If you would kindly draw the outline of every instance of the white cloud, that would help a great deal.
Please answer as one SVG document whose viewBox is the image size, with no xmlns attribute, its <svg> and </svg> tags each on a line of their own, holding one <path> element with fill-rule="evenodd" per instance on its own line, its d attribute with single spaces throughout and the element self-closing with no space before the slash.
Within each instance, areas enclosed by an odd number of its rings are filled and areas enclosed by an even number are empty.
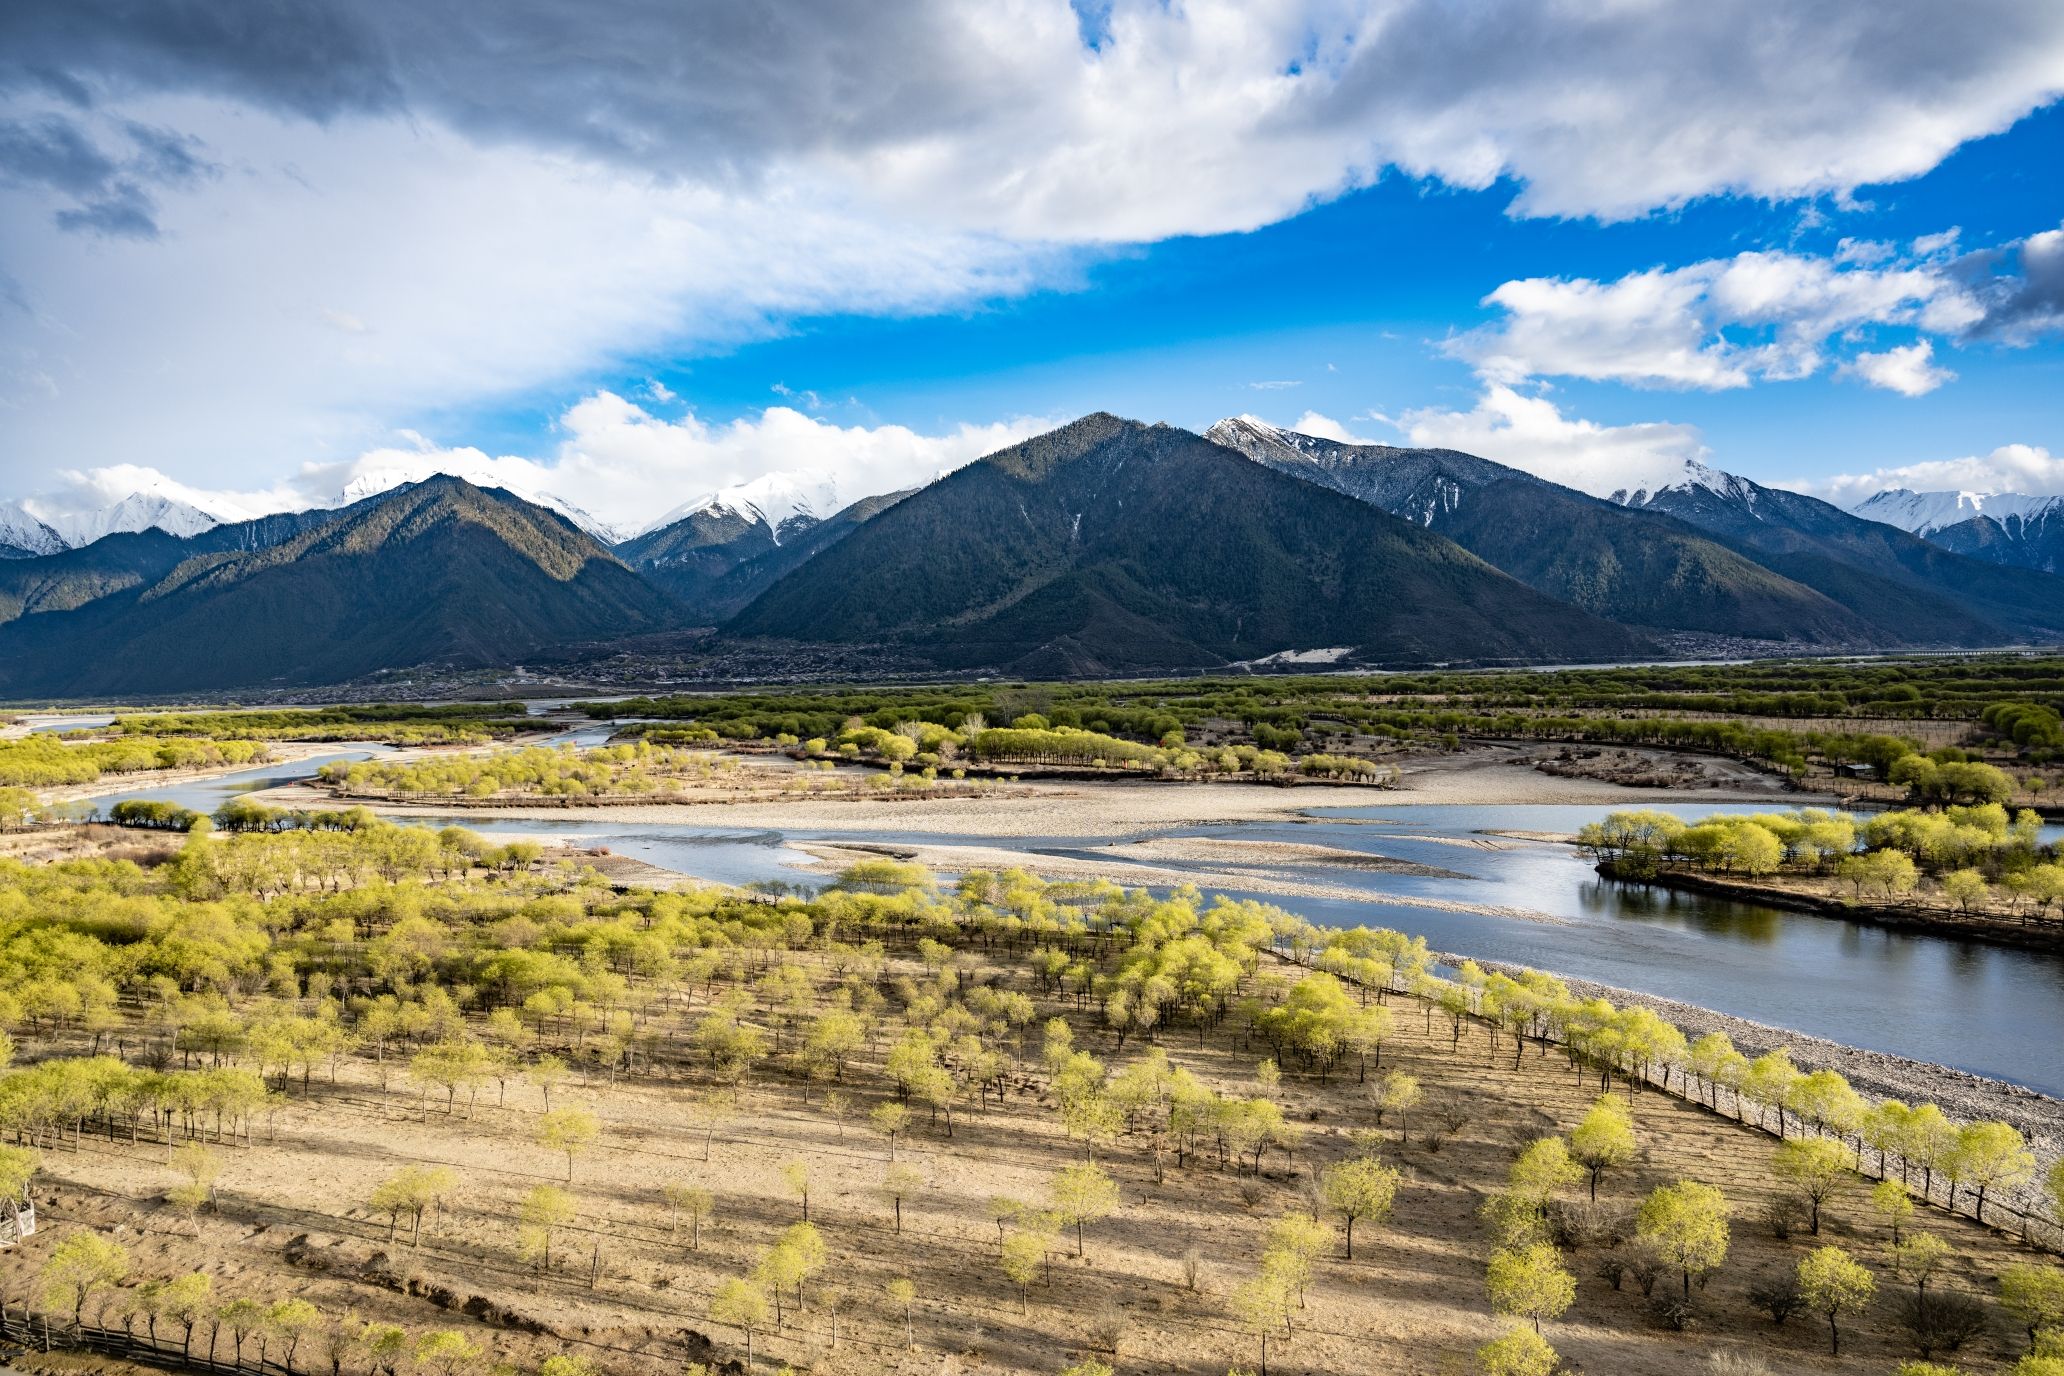
<svg viewBox="0 0 2064 1376">
<path fill-rule="evenodd" d="M 159 241 L 102 241 L 85 253 L 20 198 L 0 198 L 0 238 L 45 267 L 33 279 L 34 314 L 0 312 L 0 406 L 9 417 L 0 491 L 41 488 L 57 467 L 140 462 L 195 481 L 267 483 L 304 461 L 336 461 L 382 443 L 396 426 L 458 408 L 493 406 L 667 352 L 690 353 L 780 332 L 791 317 L 853 310 L 888 315 L 962 308 L 1068 277 L 1070 256 L 964 233 L 908 228 L 812 187 L 763 185 L 753 197 L 703 185 L 643 183 L 521 148 L 475 149 L 448 131 L 360 121 L 328 129 L 176 103 L 157 119 L 206 128 L 211 148 L 235 147 L 237 171 L 161 207 Z M 25 381 L 8 387 L 9 362 Z"/>
<path fill-rule="evenodd" d="M 1852 266 L 1857 259 L 1821 258 L 1779 251 L 1755 251 L 1671 269 L 1650 269 L 1607 282 L 1590 279 L 1532 278 L 1505 282 L 1484 299 L 1504 312 L 1500 321 L 1448 339 L 1445 351 L 1472 363 L 1486 379 L 1509 384 L 1547 376 L 1610 380 L 1649 386 L 1719 390 L 1808 376 L 1822 368 L 1841 337 L 1866 326 L 1896 326 L 1946 333 L 1965 331 L 1984 318 L 1984 308 L 1963 284 L 1938 265 Z M 1933 345 L 1921 344 L 1865 358 L 1887 360 L 1861 365 L 1858 372 L 1873 380 L 1903 368 L 1902 380 L 1913 384 L 1932 374 L 1937 385 L 1950 374 L 1926 366 Z"/>
<path fill-rule="evenodd" d="M 412 0 L 311 0 L 224 19 L 210 6 L 153 7 L 148 24 L 115 0 L 29 0 L 0 8 L 0 118 L 34 122 L 39 139 L 4 145 L 45 159 L 0 202 L 0 237 L 27 308 L 10 309 L 0 280 L 0 405 L 8 408 L 7 487 L 38 487 L 56 467 L 130 462 L 258 482 L 281 465 L 347 458 L 422 415 L 577 393 L 610 373 L 767 334 L 813 314 L 955 311 L 1042 286 L 1066 285 L 1095 246 L 1255 228 L 1396 171 L 1464 188 L 1519 187 L 1513 213 L 1626 218 L 1710 195 L 1833 196 L 1926 172 L 1962 142 L 2003 129 L 2064 89 L 2064 7 L 2047 0 L 1904 0 L 1800 10 L 1751 0 L 1544 6 L 1535 0 L 1115 0 L 1089 22 L 1064 0 L 868 5 L 495 4 L 451 25 Z M 1774 305 L 1768 342 L 1717 342 L 1706 325 L 1723 287 L 1657 275 L 1538 305 L 1576 339 L 1489 340 L 1486 374 L 1505 380 L 1554 371 L 1708 388 L 1817 368 L 1820 340 Z M 149 173 L 148 194 L 123 200 L 118 182 Z"/>
<path fill-rule="evenodd" d="M 1342 443 L 1362 445 L 1381 443 L 1375 440 L 1352 433 L 1343 423 L 1315 411 L 1307 411 L 1288 427 L 1292 431 Z M 1257 419 L 1251 416 L 1242 419 Z"/>
<path fill-rule="evenodd" d="M 1922 339 L 1911 344 L 1880 352 L 1861 352 L 1841 367 L 1842 374 L 1856 377 L 1872 386 L 1914 397 L 1926 394 L 1955 378 L 1956 373 L 1932 363 L 1933 347 L 1931 340 Z"/>
<path fill-rule="evenodd" d="M 1614 426 L 1564 416 L 1553 402 L 1494 383 L 1487 386 L 1474 409 L 1459 412 L 1429 408 L 1407 411 L 1396 422 L 1413 446 L 1455 449 L 1483 457 L 1601 497 L 1621 489 L 1654 488 L 1683 478 L 1689 465 L 1703 462 L 1708 452 L 1695 426 L 1665 422 L 1645 422 Z"/>
<path fill-rule="evenodd" d="M 2045 495 L 2064 494 L 2064 458 L 2035 445 L 2012 444 L 1993 449 L 1989 454 L 1882 467 L 1868 473 L 1838 475 L 1822 482 L 1798 484 L 1800 489 L 1850 507 L 1877 492 L 1892 489 Z"/>
<path fill-rule="evenodd" d="M 1302 380 L 1264 380 L 1251 382 L 1245 385 L 1251 390 L 1271 391 L 1292 389 L 1302 385 Z"/>
<path fill-rule="evenodd" d="M 705 494 L 776 474 L 807 472 L 848 501 L 913 486 L 1052 426 L 1052 421 L 1022 418 L 983 425 L 966 424 L 929 436 L 898 425 L 842 427 L 782 406 L 717 425 L 692 416 L 663 420 L 623 397 L 603 390 L 582 399 L 559 417 L 560 443 L 542 456 L 494 455 L 470 446 L 441 446 L 413 432 L 344 460 L 303 465 L 292 477 L 262 491 L 220 491 L 191 487 L 144 466 L 117 465 L 60 474 L 61 484 L 29 503 L 40 516 L 77 514 L 107 505 L 134 491 L 156 491 L 228 520 L 322 506 L 444 473 L 534 497 L 557 497 L 622 530 L 640 529 L 662 513 Z"/>
</svg>

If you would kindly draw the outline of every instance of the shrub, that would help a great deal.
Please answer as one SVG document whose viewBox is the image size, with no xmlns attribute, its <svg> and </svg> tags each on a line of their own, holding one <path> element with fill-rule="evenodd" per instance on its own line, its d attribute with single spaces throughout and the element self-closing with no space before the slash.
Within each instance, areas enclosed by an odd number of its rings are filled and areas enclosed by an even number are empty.
<svg viewBox="0 0 2064 1376">
<path fill-rule="evenodd" d="M 1791 1316 L 1802 1311 L 1805 1302 L 1795 1274 L 1784 1272 L 1760 1279 L 1749 1287 L 1748 1297 L 1752 1306 L 1768 1314 L 1774 1324 L 1782 1326 Z"/>
<path fill-rule="evenodd" d="M 1895 1309 L 1895 1323 L 1908 1337 L 1916 1352 L 1924 1359 L 1937 1352 L 1954 1352 L 1986 1330 L 1987 1316 L 1984 1306 L 1974 1297 L 1958 1291 L 1939 1289 L 1933 1292 L 1902 1295 Z"/>
</svg>

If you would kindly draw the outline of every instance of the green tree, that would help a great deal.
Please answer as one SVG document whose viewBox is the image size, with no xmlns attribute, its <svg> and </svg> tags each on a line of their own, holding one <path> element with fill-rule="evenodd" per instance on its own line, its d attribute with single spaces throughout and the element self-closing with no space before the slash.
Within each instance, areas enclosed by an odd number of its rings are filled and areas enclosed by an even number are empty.
<svg viewBox="0 0 2064 1376">
<path fill-rule="evenodd" d="M 888 1146 L 888 1159 L 894 1162 L 896 1139 L 907 1131 L 910 1115 L 908 1107 L 902 1103 L 886 1102 L 873 1109 L 868 1115 L 871 1126 L 886 1139 Z"/>
<path fill-rule="evenodd" d="M 711 1191 L 679 1182 L 670 1182 L 662 1187 L 662 1193 L 669 1207 L 671 1232 L 677 1233 L 679 1221 L 683 1213 L 688 1216 L 691 1226 L 691 1250 L 699 1250 L 700 1226 L 713 1210 L 714 1197 Z"/>
<path fill-rule="evenodd" d="M 1002 1238 L 999 1255 L 999 1264 L 1005 1275 L 1019 1290 L 1021 1301 L 1021 1314 L 1029 1311 L 1028 1292 L 1046 1261 L 1053 1244 L 1053 1234 L 1045 1228 L 1033 1227 L 1013 1228 Z"/>
<path fill-rule="evenodd" d="M 1875 1297 L 1876 1285 L 1868 1271 L 1840 1247 L 1822 1246 L 1799 1262 L 1797 1276 L 1800 1292 L 1807 1307 L 1825 1317 L 1829 1325 L 1831 1355 L 1840 1356 L 1840 1318 L 1866 1309 Z"/>
<path fill-rule="evenodd" d="M 710 1301 L 708 1315 L 713 1323 L 737 1328 L 742 1336 L 745 1348 L 745 1369 L 750 1372 L 753 1364 L 752 1347 L 754 1335 L 767 1320 L 768 1298 L 758 1285 L 741 1278 L 733 1277 L 727 1279 L 720 1285 Z"/>
<path fill-rule="evenodd" d="M 128 1275 L 129 1261 L 127 1250 L 101 1235 L 83 1230 L 71 1232 L 53 1248 L 40 1270 L 45 1305 L 71 1311 L 75 1325 L 81 1322 L 84 1305 L 95 1292 L 117 1285 Z"/>
<path fill-rule="evenodd" d="M 1907 1238 L 1892 1249 L 1892 1268 L 1899 1277 L 1914 1284 L 1918 1295 L 1925 1296 L 1926 1286 L 1953 1254 L 1949 1245 L 1934 1235 L 1922 1231 Z"/>
<path fill-rule="evenodd" d="M 457 1174 L 448 1167 L 411 1164 L 406 1166 L 375 1189 L 369 1199 L 369 1206 L 374 1212 L 387 1214 L 390 1219 L 389 1239 L 393 1238 L 399 1219 L 407 1215 L 412 1221 L 412 1248 L 419 1242 L 423 1214 L 438 1207 L 458 1186 Z"/>
<path fill-rule="evenodd" d="M 1730 1240 L 1730 1208 L 1720 1189 L 1694 1181 L 1682 1181 L 1654 1189 L 1636 1212 L 1637 1239 L 1655 1256 L 1682 1272 L 1683 1293 L 1688 1298 L 1692 1279 L 1709 1274 L 1725 1262 Z"/>
<path fill-rule="evenodd" d="M 1958 1131 L 1952 1154 L 1952 1176 L 1975 1188 L 1976 1202 L 1975 1214 L 1980 1223 L 1989 1191 L 2016 1189 L 2034 1178 L 2036 1162 L 2019 1131 L 2004 1122 L 1982 1121 L 1968 1124 Z"/>
<path fill-rule="evenodd" d="M 1569 1154 L 1589 1173 L 1590 1197 L 1595 1202 L 1600 1179 L 1606 1171 L 1633 1159 L 1638 1149 L 1631 1118 L 1624 1106 L 1610 1096 L 1600 1096 L 1569 1135 Z"/>
<path fill-rule="evenodd" d="M 1083 1256 L 1083 1228 L 1086 1223 L 1098 1221 L 1115 1211 L 1119 1203 L 1119 1190 L 1109 1175 L 1095 1165 L 1081 1164 L 1060 1168 L 1048 1183 L 1050 1207 L 1060 1226 L 1074 1228 L 1077 1241 L 1076 1256 Z"/>
<path fill-rule="evenodd" d="M 1572 1160 L 1567 1146 L 1561 1138 L 1545 1137 L 1532 1142 L 1521 1154 L 1508 1173 L 1508 1189 L 1511 1194 L 1537 1210 L 1544 1209 L 1557 1190 L 1584 1180 L 1587 1172 L 1584 1166 Z"/>
<path fill-rule="evenodd" d="M 439 1376 L 453 1376 L 482 1364 L 482 1351 L 462 1333 L 444 1328 L 421 1335 L 415 1342 L 413 1356 L 418 1369 Z"/>
<path fill-rule="evenodd" d="M 1978 871 L 1971 869 L 1960 869 L 1944 875 L 1940 882 L 1945 899 L 1959 912 L 1968 915 L 1974 906 L 1984 903 L 1990 896 L 1990 887 Z"/>
<path fill-rule="evenodd" d="M 2010 1318 L 2024 1327 L 2032 1341 L 2045 1330 L 2064 1329 L 2064 1269 L 2045 1265 L 2015 1264 L 2003 1268 L 1998 1281 L 2000 1306 Z"/>
<path fill-rule="evenodd" d="M 901 1309 L 905 1323 L 906 1347 L 914 1346 L 914 1307 L 917 1295 L 915 1283 L 907 1277 L 898 1277 L 891 1280 L 885 1288 L 885 1293 L 890 1301 Z"/>
<path fill-rule="evenodd" d="M 1575 1279 L 1561 1264 L 1560 1255 L 1553 1246 L 1541 1243 L 1494 1252 L 1487 1265 L 1486 1284 L 1493 1312 L 1530 1320 L 1537 1333 L 1543 1320 L 1558 1318 L 1575 1302 Z"/>
<path fill-rule="evenodd" d="M 1520 1325 L 1478 1348 L 1476 1354 L 1478 1370 L 1485 1376 L 1552 1376 L 1560 1360 L 1554 1350 L 1536 1330 Z"/>
<path fill-rule="evenodd" d="M 1851 1184 L 1854 1178 L 1848 1167 L 1849 1153 L 1840 1144 L 1826 1138 L 1796 1138 L 1779 1144 L 1774 1156 L 1774 1167 L 1779 1178 L 1787 1182 L 1809 1205 L 1811 1234 L 1819 1235 L 1822 1208 Z"/>
<path fill-rule="evenodd" d="M 1870 1198 L 1873 1209 L 1888 1228 L 1892 1243 L 1896 1246 L 1901 1239 L 1903 1227 L 1915 1211 L 1913 1200 L 1905 1185 L 1897 1181 L 1883 1180 L 1873 1187 Z"/>
<path fill-rule="evenodd" d="M 883 1196 L 891 1202 L 894 1214 L 894 1230 L 899 1236 L 901 1232 L 901 1213 L 904 1202 L 922 1190 L 924 1183 L 923 1175 L 908 1166 L 890 1164 L 885 1170 L 881 1188 Z"/>
<path fill-rule="evenodd" d="M 546 1112 L 539 1118 L 536 1133 L 536 1142 L 546 1149 L 564 1153 L 566 1160 L 566 1179 L 570 1182 L 573 1178 L 575 1157 L 598 1141 L 601 1130 L 600 1120 L 593 1113 L 581 1108 L 571 1107 Z"/>
<path fill-rule="evenodd" d="M 1341 1216 L 1345 1225 L 1345 1258 L 1352 1261 L 1353 1231 L 1358 1220 L 1377 1222 L 1388 1216 L 1394 1205 L 1402 1173 L 1369 1157 L 1361 1157 L 1338 1164 L 1327 1170 L 1321 1178 L 1321 1195 L 1326 1205 Z"/>
<path fill-rule="evenodd" d="M 268 1346 L 277 1341 L 285 1349 L 284 1366 L 289 1373 L 293 1371 L 294 1359 L 303 1338 L 322 1322 L 322 1314 L 313 1303 L 301 1298 L 290 1298 L 273 1302 L 266 1310 L 264 1324 Z"/>
<path fill-rule="evenodd" d="M 551 1267 L 551 1246 L 556 1230 L 571 1222 L 576 1212 L 575 1201 L 569 1193 L 553 1185 L 541 1184 L 526 1192 L 519 1209 L 520 1236 L 525 1255 L 536 1259 L 542 1269 L 549 1271 Z"/>
<path fill-rule="evenodd" d="M 1290 1278 L 1279 1268 L 1265 1264 L 1259 1274 L 1237 1287 L 1230 1296 L 1229 1303 L 1232 1316 L 1240 1329 L 1258 1341 L 1260 1350 L 1258 1376 L 1267 1376 L 1270 1338 L 1279 1330 L 1287 1330 L 1295 1304 L 1295 1288 Z"/>
</svg>

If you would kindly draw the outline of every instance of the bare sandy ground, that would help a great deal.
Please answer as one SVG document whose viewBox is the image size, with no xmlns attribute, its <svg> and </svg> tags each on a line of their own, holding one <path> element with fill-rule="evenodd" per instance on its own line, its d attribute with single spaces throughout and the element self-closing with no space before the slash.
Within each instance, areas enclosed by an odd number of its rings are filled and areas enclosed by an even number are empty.
<svg viewBox="0 0 2064 1376">
<path fill-rule="evenodd" d="M 1633 789 L 1590 779 L 1550 777 L 1514 761 L 1515 752 L 1485 751 L 1434 759 L 1408 768 L 1398 789 L 1318 785 L 1279 787 L 1233 783 L 1173 783 L 1121 780 L 1090 785 L 1023 782 L 978 798 L 884 800 L 797 797 L 766 801 L 615 806 L 595 809 L 498 807 L 485 814 L 504 820 L 523 819 L 868 833 L 888 829 L 919 834 L 1092 838 L 1100 843 L 1135 839 L 1175 827 L 1231 822 L 1305 823 L 1312 809 L 1432 804 L 1493 805 L 1565 804 L 1629 806 L 1673 802 L 1809 802 L 1812 796 L 1778 791 L 1756 796 L 1735 788 L 1688 790 Z M 324 790 L 295 786 L 260 795 L 260 800 L 275 806 L 335 806 Z M 453 808 L 374 803 L 374 811 L 397 817 L 452 814 Z"/>
<path fill-rule="evenodd" d="M 1311 1173 L 1346 1157 L 1374 1117 L 1357 1076 L 1286 1076 L 1276 1095 L 1304 1135 L 1294 1158 L 1276 1152 L 1259 1176 L 1200 1161 L 1157 1171 L 1147 1139 L 1127 1135 L 1097 1151 L 1120 1190 L 1118 1211 L 1087 1228 L 1084 1258 L 1061 1238 L 1050 1273 L 1021 1296 L 999 1271 L 992 1197 L 1040 1201 L 1053 1172 L 1084 1155 L 1059 1126 L 1028 1048 L 1004 1103 L 966 1104 L 949 1132 L 920 1113 L 895 1155 L 919 1180 L 897 1230 L 882 1192 L 888 1153 L 861 1116 L 890 1093 L 874 1053 L 848 1073 L 859 1112 L 841 1127 L 783 1076 L 757 1074 L 707 1147 L 696 1109 L 714 1098 L 696 1058 L 666 1049 L 638 1079 L 563 1084 L 552 1102 L 591 1107 L 605 1130 L 574 1170 L 534 1142 L 543 1100 L 522 1082 L 447 1111 L 401 1073 L 347 1057 L 337 1080 L 290 1087 L 252 1146 L 220 1148 L 219 1206 L 189 1223 L 162 1203 L 176 1175 L 163 1145 L 91 1136 L 46 1156 L 43 1212 L 52 1237 L 85 1226 L 114 1234 L 131 1253 L 135 1280 L 205 1267 L 220 1298 L 306 1295 L 327 1311 L 461 1331 L 527 1371 L 555 1350 L 587 1355 L 609 1376 L 680 1370 L 685 1361 L 740 1357 L 740 1335 L 705 1318 L 710 1293 L 753 1262 L 800 1213 L 782 1166 L 801 1162 L 813 1179 L 809 1213 L 832 1253 L 807 1300 L 757 1336 L 760 1371 L 793 1362 L 821 1376 L 1046 1376 L 1094 1354 L 1132 1376 L 1182 1376 L 1254 1366 L 1255 1348 L 1227 1316 L 1231 1290 L 1255 1272 L 1272 1220 L 1302 1206 Z M 1289 1342 L 1271 1347 L 1271 1369 L 1308 1376 L 1450 1376 L 1473 1368 L 1469 1353 L 1501 1328 L 1482 1297 L 1488 1238 L 1477 1211 L 1526 1141 L 1569 1130 L 1597 1090 L 1555 1055 L 1494 1045 L 1475 1027 L 1453 1049 L 1446 1023 L 1399 999 L 1383 1065 L 1419 1077 L 1427 1093 L 1419 1114 L 1380 1129 L 1382 1156 L 1406 1173 L 1393 1216 L 1357 1229 L 1354 1259 L 1321 1258 Z M 1722 1188 L 1736 1215 L 1727 1265 L 1697 1295 L 1698 1327 L 1674 1334 L 1655 1322 L 1633 1283 L 1614 1290 L 1594 1272 L 1604 1249 L 1589 1243 L 1570 1256 L 1577 1303 L 1546 1330 L 1573 1369 L 1604 1376 L 1687 1376 L 1715 1350 L 1757 1355 L 1778 1372 L 1881 1376 L 1906 1354 L 1893 1328 L 1886 1237 L 1856 1190 L 1830 1205 L 1820 1238 L 1774 1239 L 1758 1220 L 1778 1190 L 1770 1140 L 1690 1105 L 1644 1092 L 1634 1107 L 1639 1154 L 1604 1177 L 1601 1202 L 1624 1215 L 1655 1186 L 1689 1176 Z M 1879 1273 L 1886 1297 L 1844 1328 L 1842 1358 L 1827 1357 L 1824 1327 L 1797 1319 L 1777 1329 L 1748 1305 L 1747 1289 L 1823 1242 L 1845 1245 Z M 366 1206 L 374 1187 L 413 1162 L 455 1167 L 462 1191 L 426 1221 L 419 1247 Z M 1941 1284 L 1982 1292 L 2005 1264 L 2035 1258 L 2010 1240 L 1933 1210 L 1911 1222 L 1954 1248 Z M 1165 1038 L 1168 1055 L 1213 1088 L 1254 1095 L 1260 1049 L 1224 1028 Z M 525 1190 L 550 1182 L 570 1191 L 577 1210 L 543 1276 L 517 1257 L 517 1216 Z M 670 1180 L 711 1190 L 716 1207 L 697 1244 L 670 1223 L 659 1187 Z M 1967 1370 L 1998 1370 L 2026 1344 L 1999 1326 L 1957 1356 Z M 476 1296 L 546 1329 L 536 1334 L 472 1324 L 463 1309 Z M 30 1294 L 40 1254 L 0 1253 L 0 1286 Z M 1073 1015 L 1084 1047 L 1123 1058 L 1091 1018 L 1041 995 L 1050 1012 Z M 358 1276 L 416 1274 L 442 1300 L 411 1299 Z M 697 997 L 655 1012 L 667 1028 L 690 1025 L 710 1005 Z M 885 1290 L 907 1276 L 919 1297 L 907 1316 Z M 1119 1351 L 1096 1353 L 1090 1336 L 1111 1314 Z M 1197 1290 L 1184 1283 L 1182 1255 L 1199 1253 Z M 1448 1111 L 1455 1128 L 1436 1149 L 1428 1134 Z M 302 1370 L 323 1365 L 304 1345 Z"/>
</svg>

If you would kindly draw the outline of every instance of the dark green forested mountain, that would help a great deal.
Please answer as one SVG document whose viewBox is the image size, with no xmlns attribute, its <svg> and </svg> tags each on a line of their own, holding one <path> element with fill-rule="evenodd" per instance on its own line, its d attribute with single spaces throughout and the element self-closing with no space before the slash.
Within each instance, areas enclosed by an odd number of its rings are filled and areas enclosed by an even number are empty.
<svg viewBox="0 0 2064 1376">
<path fill-rule="evenodd" d="M 1962 555 L 1892 526 L 1854 516 L 1824 501 L 1710 470 L 1697 470 L 1685 481 L 1654 490 L 1619 494 L 1626 506 L 1673 515 L 1769 568 L 1817 590 L 1878 626 L 1906 628 L 1897 643 L 1996 645 L 2019 640 L 2054 640 L 2064 635 L 2064 578 L 2030 569 L 2006 567 Z"/>
<path fill-rule="evenodd" d="M 2054 499 L 2032 511 L 1998 517 L 1984 515 L 1927 532 L 1923 538 L 1943 548 L 1982 561 L 2057 574 L 2064 573 L 2064 499 Z"/>
<path fill-rule="evenodd" d="M 191 536 L 177 536 L 156 528 L 110 534 L 86 546 L 37 557 L 0 561 L 0 624 L 30 614 L 72 610 L 103 597 L 158 580 L 189 558 L 228 551 L 261 549 L 275 545 L 357 509 L 353 508 L 272 515 L 244 522 L 216 526 Z"/>
<path fill-rule="evenodd" d="M 1343 495 L 1288 478 L 1189 432 L 1097 414 L 983 459 L 907 497 L 774 584 L 728 625 L 727 634 L 825 642 L 896 641 L 951 667 L 991 666 L 1021 672 L 1084 673 L 1221 664 L 1299 650 L 1342 648 L 1365 662 L 1638 655 L 1651 647 L 1635 633 L 1540 595 L 1443 538 Z"/>
<path fill-rule="evenodd" d="M 728 619 L 784 574 L 835 543 L 860 524 L 909 494 L 900 492 L 861 499 L 821 521 L 798 515 L 783 521 L 778 533 L 760 513 L 713 505 L 615 547 L 619 557 L 678 599 L 691 622 L 713 625 Z"/>
<path fill-rule="evenodd" d="M 498 490 L 482 490 L 456 478 L 435 478 L 361 503 L 275 545 L 191 555 L 166 573 L 68 611 L 22 617 L 0 628 L 0 693 L 73 695 L 339 682 L 385 669 L 417 664 L 502 665 L 571 641 L 602 640 L 664 628 L 679 618 L 672 602 L 567 520 Z"/>
<path fill-rule="evenodd" d="M 1624 508 L 1459 451 L 1347 444 L 1231 418 L 1212 426 L 1206 436 L 1272 469 L 1347 494 L 1447 537 L 1539 591 L 1603 617 L 1637 627 L 1702 632 L 1781 642 L 1845 646 L 1900 643 L 1902 627 L 1878 626 L 1813 589 L 1764 567 L 1672 517 Z"/>
</svg>

